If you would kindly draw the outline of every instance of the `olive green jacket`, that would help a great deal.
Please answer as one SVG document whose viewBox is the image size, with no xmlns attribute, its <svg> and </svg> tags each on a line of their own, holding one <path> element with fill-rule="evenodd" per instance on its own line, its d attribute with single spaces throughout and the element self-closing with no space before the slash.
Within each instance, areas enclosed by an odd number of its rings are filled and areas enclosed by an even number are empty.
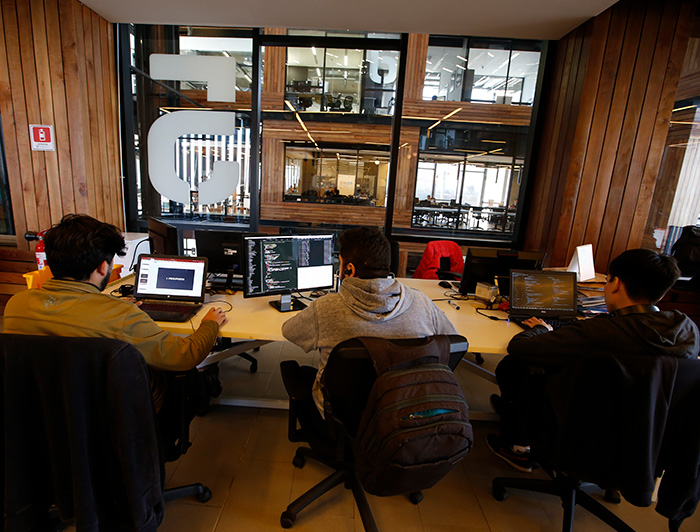
<svg viewBox="0 0 700 532">
<path fill-rule="evenodd" d="M 85 282 L 51 279 L 43 284 L 42 288 L 23 291 L 14 295 L 7 303 L 4 313 L 4 333 L 83 337 L 103 337 L 119 339 L 131 344 L 139 350 L 149 366 L 163 370 L 185 371 L 193 368 L 204 360 L 214 345 L 218 332 L 218 323 L 210 320 L 204 321 L 194 333 L 186 337 L 175 335 L 162 329 L 146 314 L 134 304 L 102 293 L 93 285 Z"/>
</svg>

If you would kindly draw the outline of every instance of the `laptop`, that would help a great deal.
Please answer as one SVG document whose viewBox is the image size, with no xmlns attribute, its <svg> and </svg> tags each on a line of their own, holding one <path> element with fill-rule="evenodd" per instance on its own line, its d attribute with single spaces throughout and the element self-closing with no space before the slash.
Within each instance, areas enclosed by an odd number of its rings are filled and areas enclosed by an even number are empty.
<svg viewBox="0 0 700 532">
<path fill-rule="evenodd" d="M 156 255 L 139 255 L 134 291 L 135 300 L 142 302 L 140 308 L 156 321 L 163 321 L 182 322 L 187 320 L 199 310 L 204 302 L 205 290 L 205 284 L 207 273 L 207 257 L 200 257 Z"/>
<path fill-rule="evenodd" d="M 579 315 L 577 303 L 577 281 L 575 272 L 528 270 L 511 270 L 510 277 L 510 307 L 509 316 L 511 320 L 518 322 L 534 316 L 542 319 L 551 324 L 556 328 L 564 322 L 576 319 Z"/>
</svg>

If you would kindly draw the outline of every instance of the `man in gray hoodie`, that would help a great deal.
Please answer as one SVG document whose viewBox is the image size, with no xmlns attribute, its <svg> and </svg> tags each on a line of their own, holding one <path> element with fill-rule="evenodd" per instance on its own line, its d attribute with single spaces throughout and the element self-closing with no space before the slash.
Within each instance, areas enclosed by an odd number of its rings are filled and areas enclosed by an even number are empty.
<svg viewBox="0 0 700 532">
<path fill-rule="evenodd" d="M 323 416 L 323 398 L 320 386 L 320 380 L 329 355 L 333 348 L 342 341 L 359 336 L 369 336 L 387 338 L 405 338 L 424 337 L 439 334 L 457 334 L 455 328 L 443 312 L 422 292 L 405 286 L 389 275 L 391 254 L 389 242 L 377 228 L 359 227 L 345 231 L 339 238 L 341 284 L 338 292 L 327 295 L 313 302 L 305 309 L 284 323 L 282 330 L 284 337 L 308 352 L 315 349 L 320 349 L 319 367 L 313 386 L 313 399 L 319 411 Z"/>
</svg>

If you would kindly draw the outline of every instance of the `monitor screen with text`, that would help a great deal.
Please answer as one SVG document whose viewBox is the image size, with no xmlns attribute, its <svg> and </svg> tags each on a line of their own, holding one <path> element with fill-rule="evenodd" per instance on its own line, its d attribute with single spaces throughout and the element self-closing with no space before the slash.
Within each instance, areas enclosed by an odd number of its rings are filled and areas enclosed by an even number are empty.
<svg viewBox="0 0 700 532">
<path fill-rule="evenodd" d="M 244 297 L 251 297 L 280 294 L 311 290 L 334 288 L 334 264 L 333 257 L 334 235 L 284 235 L 244 236 Z"/>
</svg>

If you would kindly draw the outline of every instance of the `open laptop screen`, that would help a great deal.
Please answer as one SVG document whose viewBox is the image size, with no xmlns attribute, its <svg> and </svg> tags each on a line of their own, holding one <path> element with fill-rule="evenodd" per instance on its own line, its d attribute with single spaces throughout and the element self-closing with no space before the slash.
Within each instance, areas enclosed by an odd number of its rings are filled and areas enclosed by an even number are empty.
<svg viewBox="0 0 700 532">
<path fill-rule="evenodd" d="M 203 257 L 186 257 L 155 255 L 140 255 L 135 290 L 135 298 L 160 299 L 199 302 L 203 300 L 207 268 L 207 259 Z"/>
<path fill-rule="evenodd" d="M 573 317 L 577 315 L 577 297 L 576 276 L 574 272 L 539 271 L 533 270 L 511 270 L 510 316 L 539 317 L 548 317 L 552 318 Z"/>
</svg>

